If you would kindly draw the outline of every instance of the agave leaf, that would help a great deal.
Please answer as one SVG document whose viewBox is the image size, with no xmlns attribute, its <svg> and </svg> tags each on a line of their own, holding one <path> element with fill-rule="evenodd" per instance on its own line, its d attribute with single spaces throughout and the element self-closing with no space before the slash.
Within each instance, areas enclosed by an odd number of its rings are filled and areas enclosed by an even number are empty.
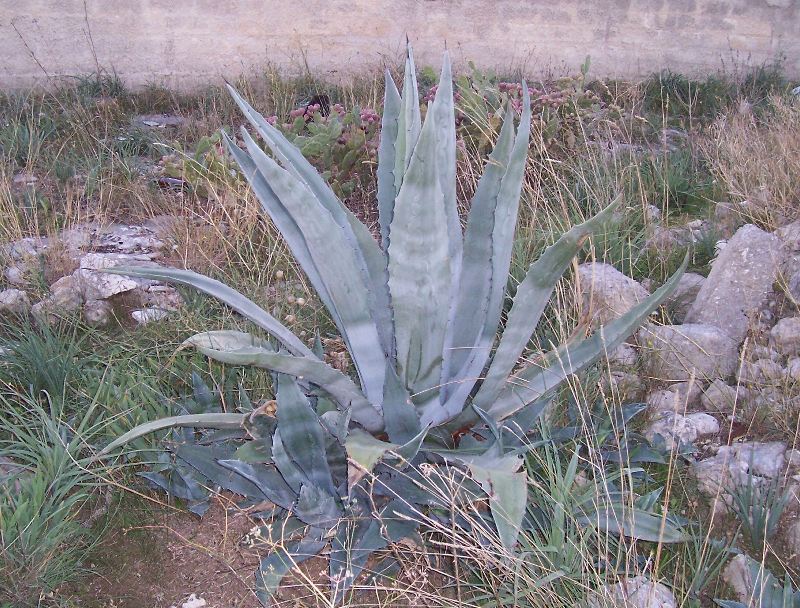
<svg viewBox="0 0 800 608">
<path fill-rule="evenodd" d="M 310 528 L 306 535 L 300 540 L 282 542 L 278 549 L 262 560 L 256 572 L 256 594 L 262 604 L 269 606 L 273 604 L 272 600 L 284 576 L 295 566 L 315 556 L 324 548 L 327 543 L 325 539 L 325 531 L 315 528 Z"/>
<path fill-rule="evenodd" d="M 531 116 L 528 89 L 523 85 L 523 112 L 512 147 L 513 127 L 513 110 L 509 107 L 498 141 L 478 185 L 468 220 L 459 297 L 454 318 L 457 325 L 453 332 L 452 358 L 445 409 L 450 417 L 462 411 L 475 383 L 481 375 L 489 356 L 499 324 L 511 260 L 512 245 L 527 157 Z M 455 385 L 449 384 L 454 380 L 459 380 Z"/>
<path fill-rule="evenodd" d="M 295 495 L 292 489 L 287 485 L 282 476 L 277 470 L 262 464 L 251 464 L 239 460 L 227 459 L 220 459 L 217 464 L 237 474 L 246 480 L 257 486 L 266 498 L 275 504 L 287 510 L 291 508 L 295 500 Z"/>
<path fill-rule="evenodd" d="M 390 441 L 399 444 L 406 443 L 419 434 L 421 430 L 420 418 L 408 392 L 401 382 L 391 363 L 387 362 L 386 380 L 384 388 L 383 413 L 383 418 Z"/>
<path fill-rule="evenodd" d="M 328 184 L 298 148 L 289 141 L 278 129 L 271 125 L 235 91 L 229 84 L 229 91 L 245 115 L 270 148 L 279 158 L 282 164 L 307 186 L 320 203 L 330 214 L 352 246 L 356 249 L 359 268 L 370 286 L 369 293 L 373 317 L 378 323 L 385 349 L 387 353 L 391 352 L 391 320 L 389 312 L 386 260 L 385 256 L 367 228 L 336 196 Z"/>
<path fill-rule="evenodd" d="M 357 429 L 352 429 L 349 433 L 345 443 L 348 459 L 348 486 L 352 489 L 361 478 L 372 470 L 383 458 L 397 458 L 401 459 L 400 468 L 405 466 L 417 455 L 428 430 L 424 428 L 418 435 L 403 445 L 381 441 L 374 436 Z"/>
<path fill-rule="evenodd" d="M 245 131 L 244 136 L 251 156 L 257 167 L 294 221 L 304 238 L 312 259 L 330 295 L 333 308 L 331 312 L 355 364 L 365 393 L 372 402 L 379 403 L 382 398 L 386 356 L 370 306 L 369 284 L 360 269 L 357 250 L 343 233 L 328 210 L 324 208 L 305 184 L 280 167 L 261 150 Z"/>
<path fill-rule="evenodd" d="M 303 522 L 313 526 L 325 529 L 331 529 L 339 520 L 342 516 L 342 509 L 337 499 L 325 490 L 312 483 L 307 483 L 302 485 L 295 504 L 292 508 L 292 513 Z"/>
<path fill-rule="evenodd" d="M 618 207 L 618 199 L 590 219 L 574 227 L 560 237 L 555 244 L 547 248 L 538 260 L 532 264 L 518 288 L 499 343 L 486 376 L 474 400 L 479 407 L 489 407 L 502 389 L 535 329 L 558 281 L 581 249 L 586 238 L 603 227 Z"/>
<path fill-rule="evenodd" d="M 295 494 L 298 494 L 303 484 L 308 482 L 308 479 L 290 457 L 281 438 L 280 427 L 274 432 L 272 447 L 273 461 L 278 471 Z"/>
<path fill-rule="evenodd" d="M 684 542 L 689 538 L 681 529 L 666 518 L 641 509 L 619 503 L 599 507 L 596 511 L 576 518 L 578 522 L 587 525 L 595 525 L 601 530 L 645 541 L 669 543 Z"/>
<path fill-rule="evenodd" d="M 555 363 L 544 369 L 534 366 L 529 367 L 508 381 L 498 397 L 490 407 L 489 412 L 498 420 L 505 418 L 530 403 L 551 394 L 565 378 L 583 369 L 598 360 L 604 353 L 613 349 L 629 336 L 646 320 L 647 316 L 665 300 L 674 290 L 688 263 L 688 254 L 678 271 L 659 289 L 624 315 L 597 330 L 593 335 L 573 345 L 569 344 L 557 350 L 551 359 L 555 359 Z"/>
<path fill-rule="evenodd" d="M 137 277 L 186 285 L 203 292 L 219 300 L 257 325 L 273 336 L 291 353 L 297 356 L 315 358 L 313 352 L 296 336 L 287 328 L 267 312 L 240 293 L 221 282 L 191 271 L 162 267 L 157 268 L 135 267 L 118 267 L 111 269 L 107 269 L 103 272 Z"/>
<path fill-rule="evenodd" d="M 341 322 L 329 292 L 312 257 L 304 236 L 293 217 L 287 210 L 259 170 L 253 159 L 233 142 L 228 135 L 223 132 L 223 138 L 229 151 L 238 164 L 260 202 L 264 210 L 278 229 L 289 247 L 293 255 L 307 276 L 324 305 L 330 312 L 338 326 Z"/>
<path fill-rule="evenodd" d="M 527 474 L 521 468 L 524 461 L 516 454 L 502 454 L 499 443 L 495 442 L 480 456 L 451 456 L 450 459 L 460 461 L 466 465 L 472 477 L 489 497 L 490 510 L 500 539 L 504 547 L 511 549 L 516 543 L 521 527 L 527 502 Z"/>
<path fill-rule="evenodd" d="M 207 446 L 185 444 L 178 447 L 175 454 L 178 458 L 196 470 L 214 484 L 239 495 L 258 500 L 268 500 L 268 495 L 263 492 L 258 485 L 240 475 L 236 472 L 219 464 L 218 460 L 230 457 L 229 451 L 217 449 Z"/>
<path fill-rule="evenodd" d="M 337 495 L 327 461 L 323 428 L 317 415 L 293 378 L 285 374 L 279 374 L 277 378 L 277 416 L 281 439 L 288 455 L 313 485 L 325 491 L 332 496 Z"/>
<path fill-rule="evenodd" d="M 416 403 L 430 400 L 429 391 L 438 387 L 440 383 L 443 347 L 452 277 L 448 249 L 448 229 L 443 196 L 437 176 L 435 119 L 432 111 L 427 116 L 395 203 L 394 214 L 390 227 L 389 264 L 389 287 L 394 315 L 398 371 Z"/>
<path fill-rule="evenodd" d="M 394 202 L 398 191 L 394 173 L 396 164 L 399 121 L 402 101 L 398 90 L 388 70 L 385 74 L 385 90 L 380 141 L 378 151 L 377 188 L 378 209 L 381 239 L 382 246 L 384 250 L 388 249 L 389 239 L 389 228 L 392 218 Z"/>
<path fill-rule="evenodd" d="M 394 500 L 383 508 L 377 518 L 365 517 L 352 518 L 340 525 L 332 542 L 329 560 L 329 568 L 334 596 L 333 604 L 338 605 L 366 565 L 368 559 L 374 552 L 385 548 L 388 544 L 398 542 L 414 533 L 418 525 L 413 520 L 399 516 L 407 511 L 400 501 Z"/>
<path fill-rule="evenodd" d="M 395 167 L 393 172 L 395 181 L 395 191 L 399 194 L 406 172 L 410 165 L 413 152 L 417 144 L 421 131 L 421 115 L 419 101 L 419 96 L 412 48 L 408 44 L 404 75 L 404 79 L 398 123 L 397 138 L 395 146 Z"/>
<path fill-rule="evenodd" d="M 212 413 L 208 414 L 193 414 L 168 417 L 142 424 L 132 429 L 110 443 L 98 453 L 97 458 L 102 458 L 122 446 L 147 434 L 173 427 L 191 427 L 225 429 L 241 428 L 246 418 L 246 414 L 226 413 Z"/>
<path fill-rule="evenodd" d="M 228 330 L 198 333 L 184 341 L 184 345 L 191 345 L 208 357 L 227 364 L 255 366 L 298 377 L 318 386 L 330 394 L 343 410 L 351 407 L 353 419 L 372 432 L 377 432 L 383 429 L 383 422 L 380 415 L 350 378 L 316 358 L 297 357 L 277 352 L 266 342 L 248 333 Z"/>
</svg>

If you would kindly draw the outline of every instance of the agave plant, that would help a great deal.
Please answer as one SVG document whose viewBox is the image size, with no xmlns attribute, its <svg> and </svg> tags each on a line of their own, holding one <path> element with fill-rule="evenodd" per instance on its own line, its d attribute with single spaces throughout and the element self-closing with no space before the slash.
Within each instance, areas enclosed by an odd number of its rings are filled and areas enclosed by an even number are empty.
<svg viewBox="0 0 800 608">
<path fill-rule="evenodd" d="M 680 272 L 633 310 L 584 339 L 555 348 L 542 363 L 513 373 L 559 280 L 590 235 L 599 230 L 615 210 L 614 204 L 566 233 L 532 265 L 516 291 L 502 333 L 500 327 L 530 133 L 530 99 L 525 85 L 520 119 L 509 105 L 496 144 L 474 194 L 463 233 L 456 198 L 456 144 L 451 67 L 446 55 L 437 92 L 422 121 L 412 53 L 408 51 L 402 95 L 387 72 L 378 168 L 379 241 L 343 204 L 297 148 L 230 87 L 231 94 L 272 155 L 265 153 L 246 129 L 242 130 L 243 149 L 225 135 L 226 145 L 336 324 L 356 369 L 354 379 L 326 364 L 321 356 L 266 311 L 228 285 L 190 271 L 165 268 L 125 268 L 118 273 L 188 285 L 217 298 L 267 332 L 269 339 L 238 331 L 210 331 L 191 336 L 185 343 L 221 363 L 262 367 L 277 374 L 277 421 L 257 424 L 253 434 L 260 446 L 259 458 L 215 457 L 211 451 L 183 450 L 184 459 L 218 484 L 267 500 L 292 513 L 305 526 L 306 534 L 293 547 L 295 554 L 314 554 L 328 543 L 363 566 L 369 553 L 408 533 L 410 517 L 389 517 L 403 511 L 398 503 L 431 504 L 414 472 L 421 462 L 461 469 L 489 504 L 487 523 L 509 551 L 516 542 L 527 504 L 526 475 L 521 468 L 525 437 L 562 383 L 628 337 L 674 288 Z M 249 428 L 262 417 L 246 413 L 216 413 L 172 417 L 136 428 L 106 447 L 107 453 L 141 434 L 171 426 Z M 282 548 L 259 572 L 265 599 L 277 585 L 292 552 Z M 370 510 L 353 504 L 366 495 L 378 506 Z M 339 594 L 353 580 L 334 576 Z M 378 526 L 372 516 L 394 523 Z M 320 414 L 329 401 L 336 409 Z M 348 472 L 342 476 L 345 453 Z"/>
</svg>

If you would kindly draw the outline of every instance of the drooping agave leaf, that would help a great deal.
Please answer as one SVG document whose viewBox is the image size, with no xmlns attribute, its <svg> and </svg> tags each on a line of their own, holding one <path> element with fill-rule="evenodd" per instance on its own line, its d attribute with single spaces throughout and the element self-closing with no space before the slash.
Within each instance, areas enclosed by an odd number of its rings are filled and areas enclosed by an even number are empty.
<svg viewBox="0 0 800 608">
<path fill-rule="evenodd" d="M 364 568 L 370 556 L 375 552 L 385 548 L 388 544 L 398 542 L 414 533 L 417 527 L 416 521 L 401 516 L 407 512 L 407 506 L 394 499 L 383 508 L 377 518 L 366 516 L 353 518 L 339 527 L 332 541 L 329 559 L 329 566 L 334 604 L 338 606 Z"/>
<path fill-rule="evenodd" d="M 452 281 L 448 247 L 448 229 L 443 196 L 436 172 L 436 134 L 434 113 L 429 111 L 395 203 L 394 214 L 390 227 L 389 264 L 389 287 L 394 317 L 398 372 L 411 393 L 412 400 L 419 405 L 428 402 L 438 405 L 438 398 L 434 401 L 440 381 L 444 339 L 447 323 L 449 298 Z"/>
<path fill-rule="evenodd" d="M 236 472 L 219 464 L 218 460 L 223 460 L 231 456 L 230 451 L 218 449 L 207 446 L 185 444 L 178 447 L 175 452 L 177 457 L 200 473 L 214 484 L 239 495 L 258 500 L 270 500 L 269 495 L 264 493 L 259 486 Z M 291 493 L 286 491 L 284 503 L 291 504 Z M 280 486 L 271 489 L 276 492 L 280 492 Z"/>
<path fill-rule="evenodd" d="M 203 292 L 219 300 L 257 325 L 273 336 L 291 353 L 297 356 L 315 358 L 314 353 L 296 336 L 287 328 L 271 315 L 242 294 L 221 282 L 192 271 L 162 267 L 155 268 L 139 267 L 115 267 L 104 272 L 186 285 Z"/>
<path fill-rule="evenodd" d="M 256 572 L 256 594 L 259 600 L 266 606 L 274 605 L 272 600 L 280 585 L 282 579 L 293 567 L 315 556 L 324 548 L 327 543 L 325 539 L 325 531 L 311 527 L 302 539 L 285 541 L 280 544 L 278 549 L 262 560 Z"/>
<path fill-rule="evenodd" d="M 274 432 L 272 446 L 273 462 L 283 478 L 296 495 L 299 492 L 303 484 L 308 482 L 308 479 L 290 457 L 281 438 L 280 427 Z"/>
<path fill-rule="evenodd" d="M 302 521 L 313 526 L 324 529 L 330 529 L 340 520 L 343 514 L 338 499 L 325 490 L 312 483 L 307 483 L 302 485 L 296 501 L 292 508 L 293 514 Z"/>
<path fill-rule="evenodd" d="M 305 184 L 323 207 L 329 212 L 343 234 L 355 249 L 359 269 L 365 276 L 365 281 L 369 286 L 370 306 L 387 353 L 391 353 L 392 343 L 391 320 L 389 312 L 386 260 L 385 256 L 367 228 L 336 196 L 328 184 L 298 148 L 289 141 L 278 129 L 271 125 L 235 91 L 229 84 L 229 91 L 245 115 L 270 148 L 278 157 L 283 165 Z"/>
<path fill-rule="evenodd" d="M 675 543 L 687 541 L 688 537 L 686 533 L 666 518 L 648 511 L 620 503 L 597 507 L 596 511 L 582 515 L 577 518 L 578 523 L 595 526 L 600 530 L 629 537 L 651 542 Z"/>
<path fill-rule="evenodd" d="M 536 328 L 557 283 L 581 249 L 586 238 L 601 229 L 608 221 L 618 206 L 619 202 L 615 201 L 593 217 L 571 229 L 560 237 L 556 243 L 546 249 L 539 259 L 531 265 L 525 277 L 518 287 L 499 343 L 488 371 L 474 400 L 478 406 L 488 408 L 500 392 Z"/>
<path fill-rule="evenodd" d="M 318 359 L 301 358 L 277 352 L 266 342 L 247 333 L 230 330 L 220 330 L 196 334 L 184 341 L 185 345 L 193 346 L 207 356 L 218 361 L 234 365 L 249 365 L 299 377 L 318 386 L 330 394 L 343 409 L 351 408 L 353 419 L 372 432 L 378 432 L 383 429 L 383 421 L 379 413 L 369 402 L 355 383 L 347 376 Z"/>
<path fill-rule="evenodd" d="M 531 117 L 528 90 L 523 86 L 523 112 L 515 138 L 513 131 L 513 111 L 509 106 L 497 144 L 488 162 L 473 199 L 466 229 L 462 275 L 454 319 L 456 325 L 453 331 L 452 354 L 445 406 L 448 416 L 454 416 L 462 410 L 475 383 L 480 376 L 490 355 L 492 346 L 499 323 L 511 259 L 511 250 L 527 156 Z"/>
<path fill-rule="evenodd" d="M 600 328 L 589 337 L 574 344 L 570 344 L 557 350 L 552 358 L 556 362 L 544 369 L 534 366 L 529 367 L 507 381 L 505 387 L 489 408 L 489 412 L 498 420 L 505 418 L 528 404 L 549 394 L 556 389 L 565 378 L 585 368 L 595 362 L 605 353 L 613 349 L 629 336 L 646 320 L 647 316 L 663 302 L 674 290 L 688 263 L 688 254 L 677 272 L 660 288 L 621 317 Z"/>
<path fill-rule="evenodd" d="M 331 312 L 351 355 L 365 393 L 372 403 L 379 403 L 382 397 L 386 355 L 370 308 L 369 284 L 360 269 L 357 251 L 338 226 L 329 211 L 323 207 L 305 184 L 280 167 L 261 150 L 245 131 L 244 136 L 252 159 L 286 210 L 296 223 L 304 238 L 312 259 L 330 296 L 333 308 Z"/>
<path fill-rule="evenodd" d="M 486 452 L 478 456 L 454 456 L 450 458 L 466 465 L 470 474 L 480 485 L 489 498 L 490 509 L 500 540 L 504 547 L 510 550 L 516 543 L 521 527 L 527 502 L 527 475 L 522 467 L 522 459 L 516 454 L 502 454 L 499 443 L 494 442 Z"/>
<path fill-rule="evenodd" d="M 285 509 L 291 509 L 296 497 L 292 489 L 286 484 L 278 471 L 271 467 L 261 464 L 253 464 L 231 459 L 232 460 L 222 459 L 218 461 L 219 465 L 234 472 L 258 487 L 268 500 Z"/>
<path fill-rule="evenodd" d="M 394 173 L 397 154 L 397 142 L 402 99 L 388 69 L 385 74 L 385 90 L 383 112 L 381 126 L 381 134 L 378 152 L 377 185 L 377 195 L 381 242 L 384 251 L 388 248 L 389 240 L 389 226 L 392 220 L 394 203 L 398 190 Z"/>
<path fill-rule="evenodd" d="M 325 491 L 332 496 L 336 496 L 336 491 L 326 457 L 324 432 L 318 416 L 293 378 L 285 374 L 279 374 L 277 378 L 277 416 L 281 439 L 288 455 L 313 485 Z"/>
<path fill-rule="evenodd" d="M 202 428 L 235 429 L 241 428 L 245 421 L 246 415 L 233 413 L 211 413 L 209 414 L 185 415 L 168 417 L 142 424 L 132 429 L 110 443 L 99 452 L 97 457 L 101 458 L 109 454 L 118 448 L 145 435 L 162 430 L 175 427 L 195 427 Z"/>
</svg>

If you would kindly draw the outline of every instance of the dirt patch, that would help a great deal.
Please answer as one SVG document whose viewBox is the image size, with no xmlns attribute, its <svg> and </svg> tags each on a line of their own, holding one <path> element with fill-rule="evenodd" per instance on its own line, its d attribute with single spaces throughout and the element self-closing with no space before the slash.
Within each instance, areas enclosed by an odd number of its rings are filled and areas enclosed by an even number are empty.
<svg viewBox="0 0 800 608">
<path fill-rule="evenodd" d="M 253 590 L 254 573 L 266 548 L 251 548 L 243 541 L 248 532 L 258 523 L 238 508 L 230 496 L 216 496 L 207 513 L 201 518 L 183 511 L 162 510 L 146 515 L 146 524 L 118 528 L 109 534 L 95 553 L 91 565 L 93 572 L 73 594 L 82 606 L 89 608 L 180 608 L 192 593 L 206 601 L 204 608 L 261 608 Z M 410 607 L 428 604 L 431 597 L 446 598 L 445 581 L 441 573 L 441 564 L 432 568 L 425 561 L 430 557 L 416 551 L 404 551 L 399 582 L 382 587 L 366 586 L 354 592 L 348 604 L 352 606 Z M 285 578 L 276 600 L 276 606 L 295 607 L 330 606 L 327 563 L 324 556 L 307 561 Z"/>
</svg>

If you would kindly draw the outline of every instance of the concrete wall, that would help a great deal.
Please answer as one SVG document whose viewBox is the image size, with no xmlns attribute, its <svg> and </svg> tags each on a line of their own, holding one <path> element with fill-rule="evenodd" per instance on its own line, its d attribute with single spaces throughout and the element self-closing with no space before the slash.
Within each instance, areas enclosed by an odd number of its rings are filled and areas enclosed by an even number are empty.
<svg viewBox="0 0 800 608">
<path fill-rule="evenodd" d="M 800 75 L 800 0 L 0 0 L 0 88 L 16 88 L 51 82 L 61 76 L 90 73 L 98 65 L 116 70 L 129 86 L 155 82 L 185 88 L 232 76 L 269 61 L 291 70 L 305 63 L 314 71 L 338 78 L 365 66 L 372 67 L 399 58 L 407 32 L 421 63 L 437 65 L 446 41 L 457 64 L 471 59 L 480 65 L 502 67 L 525 65 L 530 73 L 549 68 L 576 70 L 588 53 L 592 58 L 592 74 L 633 78 L 666 67 L 687 73 L 712 72 L 725 63 L 758 64 L 785 55 L 788 74 Z"/>
</svg>

